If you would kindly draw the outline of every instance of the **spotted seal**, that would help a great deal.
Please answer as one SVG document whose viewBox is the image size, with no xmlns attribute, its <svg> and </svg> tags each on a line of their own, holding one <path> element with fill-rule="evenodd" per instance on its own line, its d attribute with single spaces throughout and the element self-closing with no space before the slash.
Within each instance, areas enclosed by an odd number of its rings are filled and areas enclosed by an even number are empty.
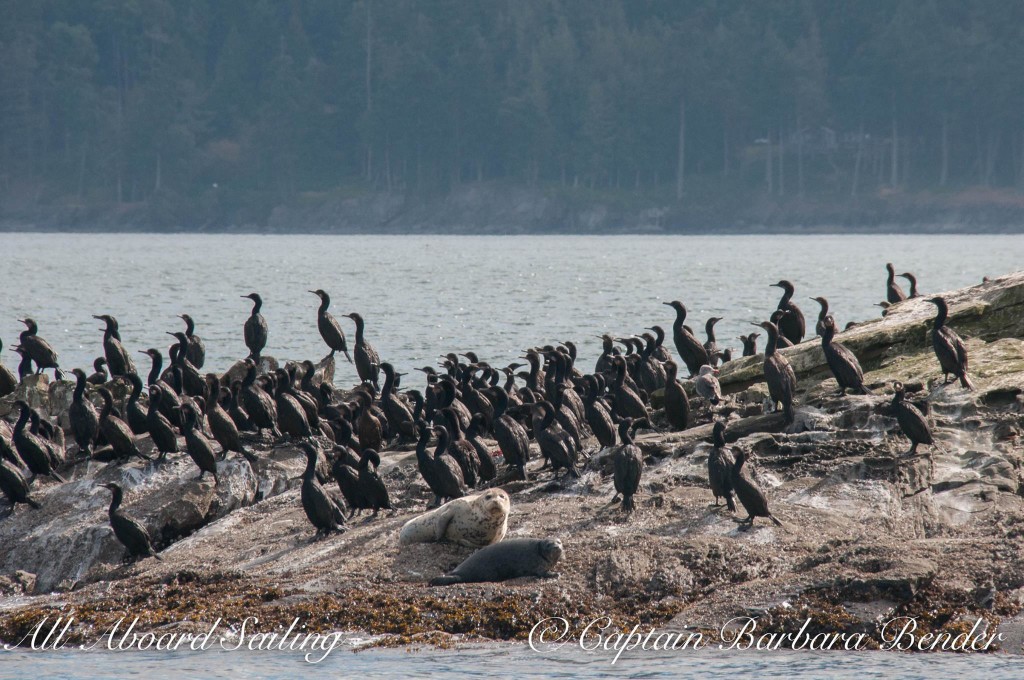
<svg viewBox="0 0 1024 680">
<path fill-rule="evenodd" d="M 463 583 L 497 582 L 519 577 L 532 576 L 547 578 L 558 578 L 558 573 L 551 571 L 563 554 L 562 542 L 557 539 L 538 539 L 522 538 L 503 541 L 477 550 L 450 573 L 431 580 L 430 585 L 439 586 Z"/>
<path fill-rule="evenodd" d="M 401 529 L 399 540 L 400 545 L 425 542 L 448 541 L 468 547 L 478 548 L 498 542 L 505 536 L 510 506 L 509 495 L 503 489 L 490 489 L 483 493 L 455 499 L 431 511 L 409 520 Z"/>
</svg>

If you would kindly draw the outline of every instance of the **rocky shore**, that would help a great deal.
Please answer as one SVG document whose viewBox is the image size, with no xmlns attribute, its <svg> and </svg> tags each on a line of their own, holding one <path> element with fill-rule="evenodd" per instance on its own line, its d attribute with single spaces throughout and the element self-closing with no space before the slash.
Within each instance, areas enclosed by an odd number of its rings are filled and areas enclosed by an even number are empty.
<svg viewBox="0 0 1024 680">
<path fill-rule="evenodd" d="M 196 480 L 196 467 L 184 457 L 165 464 L 81 462 L 65 470 L 66 484 L 39 479 L 32 488 L 42 510 L 21 506 L 0 521 L 0 641 L 19 642 L 47 615 L 74 615 L 67 639 L 89 640 L 123 617 L 139 617 L 138 630 L 206 632 L 216 619 L 235 623 L 257 616 L 260 631 L 281 630 L 298 616 L 309 630 L 348 630 L 384 636 L 380 644 L 448 643 L 460 639 L 525 640 L 535 623 L 548 617 L 565 617 L 576 635 L 590 620 L 607 615 L 618 630 L 642 624 L 669 630 L 696 629 L 713 638 L 730 618 L 757 616 L 759 632 L 795 632 L 810 617 L 810 632 L 864 633 L 872 645 L 883 641 L 881 623 L 899 616 L 917 617 L 920 631 L 965 633 L 981 618 L 983 629 L 1003 633 L 1002 650 L 1020 652 L 1024 635 L 1024 501 L 1021 496 L 1024 449 L 1024 272 L 944 294 L 951 307 L 950 324 L 968 341 L 975 392 L 944 384 L 927 335 L 935 309 L 921 298 L 900 303 L 884 317 L 858 325 L 836 337 L 859 356 L 872 395 L 838 397 L 816 338 L 784 351 L 799 377 L 796 423 L 784 429 L 781 414 L 763 414 L 764 387 L 760 356 L 729 362 L 721 371 L 728 442 L 752 455 L 751 469 L 784 529 L 759 520 L 745 531 L 725 509 L 711 507 L 706 464 L 712 426 L 705 407 L 693 399 L 698 424 L 683 432 L 641 431 L 638 441 L 647 460 L 634 514 L 626 516 L 614 504 L 608 452 L 589 441 L 590 457 L 579 481 L 553 482 L 547 472 L 502 485 L 512 498 L 507 537 L 559 537 L 565 548 L 557 579 L 519 579 L 502 583 L 431 588 L 426 583 L 462 562 L 473 550 L 450 544 L 398 545 L 398 530 L 433 498 L 418 475 L 412 450 L 387 450 L 380 469 L 396 508 L 373 518 L 356 516 L 345 533 L 316 541 L 298 500 L 302 450 L 251 437 L 248 443 L 260 458 L 255 467 L 232 455 L 220 466 L 220 484 Z M 110 495 L 100 484 L 114 481 L 125 487 L 127 512 L 147 525 L 163 559 L 121 564 L 123 551 L 106 522 Z M 888 412 L 892 380 L 901 380 L 916 399 L 927 398 L 938 445 L 905 457 L 909 444 Z M 68 405 L 71 384 L 32 378 L 0 403 L 1 416 L 17 395 L 58 420 Z M 10 438 L 9 423 L 0 420 L 0 436 Z M 666 423 L 656 410 L 652 422 L 660 430 Z M 139 439 L 144 452 L 153 449 L 148 437 Z"/>
</svg>

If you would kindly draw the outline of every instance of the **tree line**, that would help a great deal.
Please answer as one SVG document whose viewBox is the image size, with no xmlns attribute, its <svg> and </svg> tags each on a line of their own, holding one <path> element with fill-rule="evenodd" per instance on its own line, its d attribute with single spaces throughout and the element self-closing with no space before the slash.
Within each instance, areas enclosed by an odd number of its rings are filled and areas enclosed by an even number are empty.
<svg viewBox="0 0 1024 680">
<path fill-rule="evenodd" d="M 1024 4 L 1010 0 L 781 0 L 771 3 L 737 0 L 82 0 L 0 0 L 0 193 L 8 201 L 74 204 L 128 204 L 163 201 L 216 217 L 249 212 L 257 222 L 272 206 L 326 193 L 385 191 L 437 196 L 466 183 L 495 181 L 580 192 L 640 192 L 683 203 L 720 190 L 747 196 L 854 197 L 882 191 L 981 186 L 1024 189 Z"/>
</svg>

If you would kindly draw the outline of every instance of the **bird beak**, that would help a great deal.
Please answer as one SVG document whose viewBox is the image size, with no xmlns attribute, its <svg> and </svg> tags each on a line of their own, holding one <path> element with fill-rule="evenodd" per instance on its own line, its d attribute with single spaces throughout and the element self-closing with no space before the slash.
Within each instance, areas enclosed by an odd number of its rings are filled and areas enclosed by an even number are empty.
<svg viewBox="0 0 1024 680">
<path fill-rule="evenodd" d="M 751 326 L 752 325 L 756 327 L 760 327 L 762 326 L 758 323 L 751 322 Z"/>
</svg>

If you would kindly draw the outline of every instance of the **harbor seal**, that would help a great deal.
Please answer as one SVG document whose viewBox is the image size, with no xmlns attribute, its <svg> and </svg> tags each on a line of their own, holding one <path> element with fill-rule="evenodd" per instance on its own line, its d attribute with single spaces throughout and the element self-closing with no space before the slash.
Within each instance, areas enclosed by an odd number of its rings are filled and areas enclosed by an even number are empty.
<svg viewBox="0 0 1024 680">
<path fill-rule="evenodd" d="M 558 578 L 558 573 L 551 571 L 563 554 L 562 542 L 557 539 L 538 539 L 522 538 L 508 540 L 479 549 L 471 555 L 450 573 L 431 580 L 430 585 L 439 586 L 464 583 L 497 582 L 519 577 L 532 576 L 547 578 Z"/>
<path fill-rule="evenodd" d="M 506 533 L 510 502 L 508 494 L 503 489 L 490 489 L 483 493 L 455 499 L 435 509 L 410 520 L 402 527 L 399 538 L 400 546 L 415 543 L 446 541 L 473 548 L 479 548 L 502 540 Z"/>
</svg>

